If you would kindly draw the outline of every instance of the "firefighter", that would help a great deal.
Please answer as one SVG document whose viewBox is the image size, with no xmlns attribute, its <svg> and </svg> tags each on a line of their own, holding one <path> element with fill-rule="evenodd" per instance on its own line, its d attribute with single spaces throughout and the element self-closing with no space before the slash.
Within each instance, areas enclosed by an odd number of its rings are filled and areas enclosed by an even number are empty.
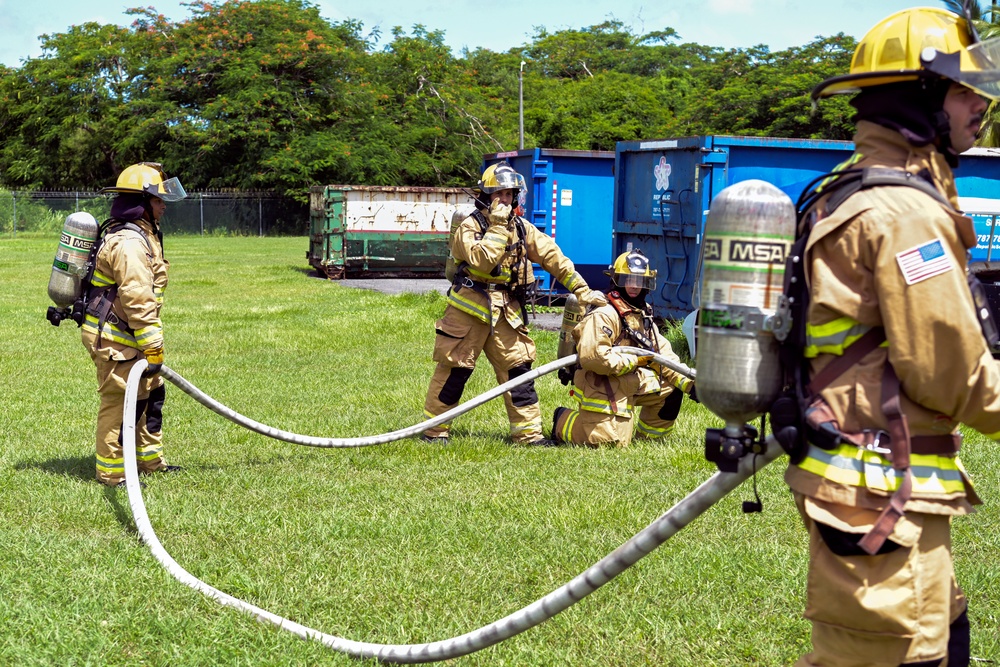
<svg viewBox="0 0 1000 667">
<path fill-rule="evenodd" d="M 500 384 L 528 372 L 536 358 L 536 349 L 526 324 L 525 302 L 535 284 L 531 263 L 537 263 L 586 304 L 600 305 L 606 302 L 603 292 L 592 290 L 552 239 L 512 211 L 524 186 L 524 178 L 504 161 L 487 167 L 479 180 L 475 211 L 463 221 L 453 237 L 451 252 L 457 264 L 444 315 L 435 325 L 436 334 L 433 358 L 437 365 L 425 399 L 424 416 L 430 419 L 457 405 L 480 354 L 484 351 Z M 510 436 L 515 443 L 528 445 L 551 444 L 543 435 L 540 408 L 533 382 L 528 382 L 503 395 L 510 426 Z M 450 423 L 427 430 L 421 438 L 425 441 L 447 445 Z"/>
<path fill-rule="evenodd" d="M 685 394 L 694 397 L 694 383 L 687 378 L 652 361 L 652 357 L 613 351 L 612 346 L 626 345 L 649 349 L 675 361 L 680 361 L 653 321 L 651 308 L 645 299 L 656 283 L 656 273 L 643 253 L 636 249 L 621 254 L 605 273 L 610 276 L 609 303 L 589 312 L 572 331 L 579 360 L 573 376 L 571 395 L 578 403 L 576 410 L 558 406 L 553 414 L 553 439 L 563 443 L 628 446 L 635 430 L 638 438 L 663 438 L 671 433 Z M 639 410 L 638 419 L 632 419 L 637 406 Z"/>
<path fill-rule="evenodd" d="M 121 172 L 115 186 L 104 188 L 102 192 L 117 193 L 112 202 L 107 230 L 96 255 L 86 314 L 82 327 L 82 341 L 96 366 L 100 404 L 97 421 L 96 474 L 98 481 L 111 487 L 124 485 L 124 462 L 121 437 L 125 387 L 129 372 L 137 360 L 145 358 L 149 365 L 139 385 L 136 412 L 136 453 L 138 470 L 143 473 L 178 471 L 181 467 L 167 464 L 162 454 L 161 427 L 165 392 L 164 381 L 158 374 L 164 361 L 164 338 L 160 314 L 167 277 L 168 262 L 164 258 L 159 221 L 166 209 L 166 203 L 181 200 L 186 194 L 177 177 L 168 179 L 157 163 L 140 163 L 128 167 Z"/>
<path fill-rule="evenodd" d="M 813 650 L 795 663 L 800 666 L 968 665 L 970 634 L 966 600 L 955 579 L 950 546 L 951 517 L 968 514 L 979 501 L 957 455 L 962 422 L 993 438 L 1000 437 L 1000 364 L 990 354 L 967 281 L 966 252 L 977 243 L 972 221 L 959 212 L 953 173 L 961 153 L 973 146 L 989 99 L 1000 96 L 997 41 L 981 43 L 970 21 L 944 9 L 918 8 L 897 12 L 878 23 L 859 42 L 848 74 L 825 80 L 813 92 L 813 101 L 835 94 L 856 94 L 850 103 L 856 110 L 855 153 L 820 187 L 818 200 L 802 223 L 811 229 L 805 255 L 810 297 L 804 350 L 813 384 L 825 385 L 805 415 L 823 427 L 806 430 L 808 444 L 803 457 L 788 467 L 785 475 L 811 540 L 805 616 L 811 621 Z M 872 166 L 901 174 L 887 185 L 838 190 L 838 181 Z"/>
</svg>

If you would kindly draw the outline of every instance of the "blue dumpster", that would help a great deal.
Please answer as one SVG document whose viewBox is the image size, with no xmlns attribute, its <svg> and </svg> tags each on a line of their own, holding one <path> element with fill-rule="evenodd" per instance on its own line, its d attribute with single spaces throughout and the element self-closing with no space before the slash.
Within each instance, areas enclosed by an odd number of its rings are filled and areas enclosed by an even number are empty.
<svg viewBox="0 0 1000 667">
<path fill-rule="evenodd" d="M 650 299 L 656 315 L 668 319 L 680 319 L 697 308 L 698 263 L 705 217 L 713 197 L 730 184 L 750 179 L 765 180 L 784 190 L 794 202 L 812 180 L 828 172 L 853 153 L 853 143 L 841 141 L 722 136 L 701 136 L 672 139 L 620 142 L 616 145 L 613 214 L 613 255 L 635 246 L 649 256 L 658 273 L 657 289 Z M 1000 149 L 974 149 L 963 155 L 955 178 L 961 202 L 974 203 L 979 246 L 973 252 L 973 262 L 986 262 L 993 224 L 1000 215 Z M 1000 268 L 1000 238 L 993 239 L 992 268 Z"/>
<path fill-rule="evenodd" d="M 610 151 L 589 151 L 534 148 L 485 155 L 482 169 L 504 159 L 526 179 L 527 189 L 522 205 L 525 217 L 540 230 L 553 237 L 590 285 L 603 289 L 606 282 L 603 272 L 611 262 L 611 220 L 614 179 L 615 153 Z M 536 267 L 540 292 L 551 294 L 565 292 L 565 288 L 545 272 Z"/>
</svg>

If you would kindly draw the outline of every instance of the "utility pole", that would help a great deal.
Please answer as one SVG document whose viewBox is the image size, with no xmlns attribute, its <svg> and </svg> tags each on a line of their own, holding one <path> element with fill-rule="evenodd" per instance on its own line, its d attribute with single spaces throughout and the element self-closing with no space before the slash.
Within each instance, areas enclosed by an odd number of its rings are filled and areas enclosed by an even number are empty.
<svg viewBox="0 0 1000 667">
<path fill-rule="evenodd" d="M 524 134 L 523 111 L 523 72 L 526 62 L 521 60 L 519 74 L 519 150 L 524 149 Z"/>
</svg>

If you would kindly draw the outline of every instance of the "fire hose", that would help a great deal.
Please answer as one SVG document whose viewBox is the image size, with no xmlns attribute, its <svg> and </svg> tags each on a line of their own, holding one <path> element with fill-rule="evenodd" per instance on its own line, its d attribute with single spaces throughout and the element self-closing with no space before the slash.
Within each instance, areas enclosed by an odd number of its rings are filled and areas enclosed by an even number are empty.
<svg viewBox="0 0 1000 667">
<path fill-rule="evenodd" d="M 303 638 L 317 641 L 331 649 L 358 658 L 375 658 L 383 662 L 412 664 L 448 660 L 481 650 L 521 633 L 553 617 L 595 591 L 657 548 L 760 469 L 784 453 L 771 436 L 767 439 L 767 446 L 761 455 L 742 457 L 736 473 L 716 473 L 674 506 L 609 554 L 562 586 L 523 608 L 476 630 L 452 638 L 421 644 L 382 644 L 350 640 L 307 627 L 232 596 L 209 585 L 188 572 L 169 555 L 154 532 L 145 507 L 138 475 L 135 444 L 136 407 L 139 382 L 148 362 L 141 358 L 132 368 L 127 381 L 122 433 L 127 494 L 138 534 L 160 564 L 178 581 L 214 599 L 223 606 L 233 607 Z M 576 355 L 557 360 L 508 382 L 433 419 L 409 428 L 370 438 L 317 438 L 284 432 L 246 418 L 209 398 L 166 366 L 161 369 L 162 376 L 217 413 L 252 430 L 270 437 L 304 445 L 324 447 L 350 447 L 376 444 L 414 435 L 472 409 L 521 383 L 576 362 Z M 620 351 L 653 356 L 656 362 L 693 378 L 693 371 L 659 355 L 638 348 L 622 347 Z"/>
<path fill-rule="evenodd" d="M 161 375 L 195 400 L 219 415 L 248 429 L 271 438 L 305 446 L 325 448 L 346 448 L 372 446 L 418 435 L 428 429 L 451 420 L 505 393 L 515 387 L 577 361 L 576 354 L 556 360 L 506 382 L 429 420 L 416 425 L 381 435 L 351 438 L 322 438 L 292 433 L 263 424 L 234 411 L 207 395 L 168 367 L 162 366 Z M 697 375 L 693 369 L 655 353 L 635 347 L 621 346 L 613 348 L 618 351 L 644 356 L 652 356 L 655 362 L 694 380 Z"/>
</svg>

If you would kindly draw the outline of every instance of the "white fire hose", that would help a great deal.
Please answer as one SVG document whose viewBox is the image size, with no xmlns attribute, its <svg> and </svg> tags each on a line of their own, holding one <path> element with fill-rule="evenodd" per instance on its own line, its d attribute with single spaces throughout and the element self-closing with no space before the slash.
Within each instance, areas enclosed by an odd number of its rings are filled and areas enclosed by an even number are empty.
<svg viewBox="0 0 1000 667">
<path fill-rule="evenodd" d="M 158 561 L 178 581 L 214 599 L 222 605 L 236 608 L 288 631 L 304 639 L 313 639 L 336 651 L 358 658 L 373 658 L 390 663 L 423 663 L 453 659 L 491 646 L 544 622 L 582 599 L 649 554 L 761 468 L 784 453 L 773 437 L 768 437 L 766 450 L 763 455 L 742 457 L 737 473 L 716 473 L 673 507 L 612 552 L 564 585 L 518 611 L 476 630 L 453 638 L 420 644 L 382 644 L 354 641 L 309 628 L 215 589 L 188 572 L 169 555 L 158 539 L 150 523 L 142 496 L 136 461 L 135 440 L 136 406 L 139 382 L 148 363 L 140 358 L 132 368 L 127 381 L 122 433 L 127 494 L 138 533 Z M 472 409 L 517 385 L 576 361 L 576 355 L 557 360 L 508 382 L 431 420 L 409 428 L 370 438 L 317 438 L 284 432 L 246 418 L 209 398 L 164 365 L 162 375 L 197 400 L 222 416 L 264 435 L 299 444 L 323 447 L 352 447 L 382 443 L 414 435 Z M 693 379 L 694 372 L 659 355 L 638 348 L 622 347 L 621 351 L 653 356 L 656 361 Z"/>
<path fill-rule="evenodd" d="M 449 421 L 505 393 L 515 387 L 577 361 L 577 355 L 571 355 L 551 362 L 508 381 L 486 392 L 431 419 L 416 425 L 381 435 L 350 438 L 323 438 L 297 434 L 274 428 L 251 419 L 231 409 L 210 397 L 165 365 L 161 370 L 161 375 L 204 406 L 223 417 L 248 429 L 271 438 L 306 446 L 325 448 L 346 448 L 376 445 L 418 435 L 428 429 Z M 652 356 L 656 362 L 691 379 L 695 379 L 697 373 L 687 366 L 647 350 L 621 345 L 612 349 L 642 356 Z"/>
</svg>

